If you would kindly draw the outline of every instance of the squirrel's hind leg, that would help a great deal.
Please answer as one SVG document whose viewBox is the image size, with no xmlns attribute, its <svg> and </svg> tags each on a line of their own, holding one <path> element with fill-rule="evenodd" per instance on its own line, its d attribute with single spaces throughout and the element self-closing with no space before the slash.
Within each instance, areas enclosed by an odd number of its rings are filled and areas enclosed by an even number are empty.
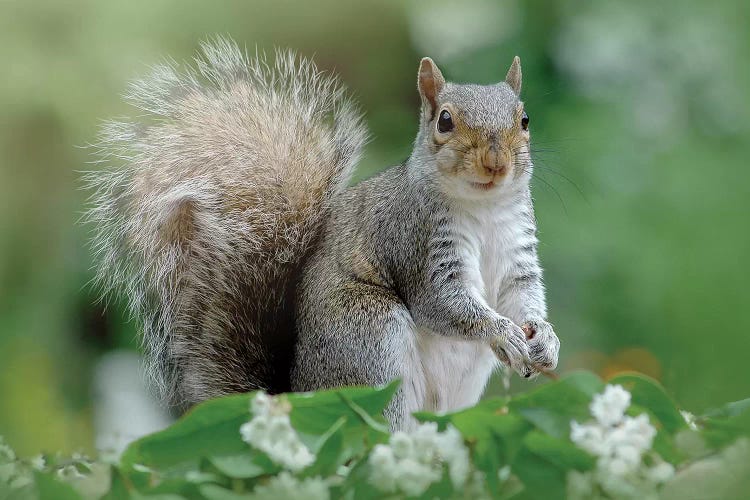
<svg viewBox="0 0 750 500">
<path fill-rule="evenodd" d="M 292 391 L 305 391 L 354 385 L 384 385 L 395 379 L 401 379 L 401 386 L 384 414 L 395 431 L 410 428 L 415 423 L 410 413 L 422 409 L 424 403 L 425 385 L 416 347 L 416 330 L 409 311 L 394 292 L 383 287 L 357 281 L 342 280 L 334 285 L 317 283 L 302 288 L 297 319 L 298 339 L 292 373 Z"/>
</svg>

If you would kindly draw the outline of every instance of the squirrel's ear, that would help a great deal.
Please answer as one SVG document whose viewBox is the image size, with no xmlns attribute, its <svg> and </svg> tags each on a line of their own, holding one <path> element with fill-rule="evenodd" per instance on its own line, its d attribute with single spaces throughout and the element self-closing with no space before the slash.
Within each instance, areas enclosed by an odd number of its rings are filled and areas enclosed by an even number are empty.
<svg viewBox="0 0 750 500">
<path fill-rule="evenodd" d="M 421 60 L 418 76 L 418 87 L 426 114 L 431 118 L 433 117 L 437 106 L 437 97 L 445 84 L 445 80 L 440 70 L 431 58 L 426 57 Z"/>
<path fill-rule="evenodd" d="M 520 59 L 518 56 L 515 56 L 511 65 L 506 75 L 505 82 L 509 85 L 516 95 L 520 95 L 522 83 L 522 73 Z"/>
</svg>

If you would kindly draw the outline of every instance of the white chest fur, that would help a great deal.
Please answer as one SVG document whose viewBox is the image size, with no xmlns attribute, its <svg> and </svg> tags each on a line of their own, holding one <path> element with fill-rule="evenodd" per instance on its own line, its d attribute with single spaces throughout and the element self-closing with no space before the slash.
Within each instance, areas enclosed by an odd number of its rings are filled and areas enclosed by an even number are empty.
<svg viewBox="0 0 750 500">
<path fill-rule="evenodd" d="M 416 394 L 417 399 L 421 399 L 420 408 L 433 411 L 451 411 L 475 404 L 481 396 L 491 373 L 497 365 L 496 357 L 486 344 L 441 336 L 431 332 L 417 333 L 412 360 L 417 366 L 413 367 L 420 382 L 416 385 L 422 394 Z M 464 282 L 474 294 L 498 312 L 499 294 L 513 266 L 513 253 L 528 232 L 522 216 L 523 206 L 509 205 L 504 207 L 484 208 L 468 211 L 460 210 L 455 215 L 453 232 L 456 237 L 458 254 L 465 268 Z"/>
<path fill-rule="evenodd" d="M 475 290 L 493 310 L 498 307 L 498 295 L 515 262 L 514 253 L 519 247 L 519 242 L 525 239 L 526 224 L 523 215 L 523 206 L 515 205 L 499 206 L 492 208 L 482 208 L 458 213 L 455 218 L 455 232 L 458 236 L 458 251 L 466 270 L 467 285 Z"/>
</svg>

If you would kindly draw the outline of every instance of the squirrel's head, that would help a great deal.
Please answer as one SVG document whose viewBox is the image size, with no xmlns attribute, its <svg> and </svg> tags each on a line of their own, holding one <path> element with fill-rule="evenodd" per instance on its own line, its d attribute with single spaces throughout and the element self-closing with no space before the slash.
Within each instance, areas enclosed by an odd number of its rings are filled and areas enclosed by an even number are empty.
<svg viewBox="0 0 750 500">
<path fill-rule="evenodd" d="M 442 190 L 452 197 L 471 200 L 499 199 L 506 193 L 528 186 L 532 167 L 529 150 L 529 118 L 519 97 L 521 89 L 521 72 L 520 59 L 515 57 L 504 81 L 493 85 L 477 85 L 446 82 L 437 65 L 428 57 L 421 60 L 418 77 L 418 87 L 422 101 L 420 129 L 414 149 L 419 161 L 415 162 L 420 174 L 435 179 Z"/>
</svg>

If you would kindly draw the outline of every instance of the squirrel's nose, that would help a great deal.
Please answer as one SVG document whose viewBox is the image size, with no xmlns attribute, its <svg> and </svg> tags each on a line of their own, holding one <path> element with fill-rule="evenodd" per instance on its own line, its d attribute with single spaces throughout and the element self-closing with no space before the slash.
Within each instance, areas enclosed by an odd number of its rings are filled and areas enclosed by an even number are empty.
<svg viewBox="0 0 750 500">
<path fill-rule="evenodd" d="M 503 173 L 507 170 L 508 163 L 506 154 L 497 147 L 489 147 L 482 156 L 482 163 L 486 173 L 492 174 Z"/>
<path fill-rule="evenodd" d="M 507 165 L 503 162 L 493 161 L 486 161 L 482 163 L 486 172 L 491 173 L 503 173 L 507 170 Z"/>
</svg>

